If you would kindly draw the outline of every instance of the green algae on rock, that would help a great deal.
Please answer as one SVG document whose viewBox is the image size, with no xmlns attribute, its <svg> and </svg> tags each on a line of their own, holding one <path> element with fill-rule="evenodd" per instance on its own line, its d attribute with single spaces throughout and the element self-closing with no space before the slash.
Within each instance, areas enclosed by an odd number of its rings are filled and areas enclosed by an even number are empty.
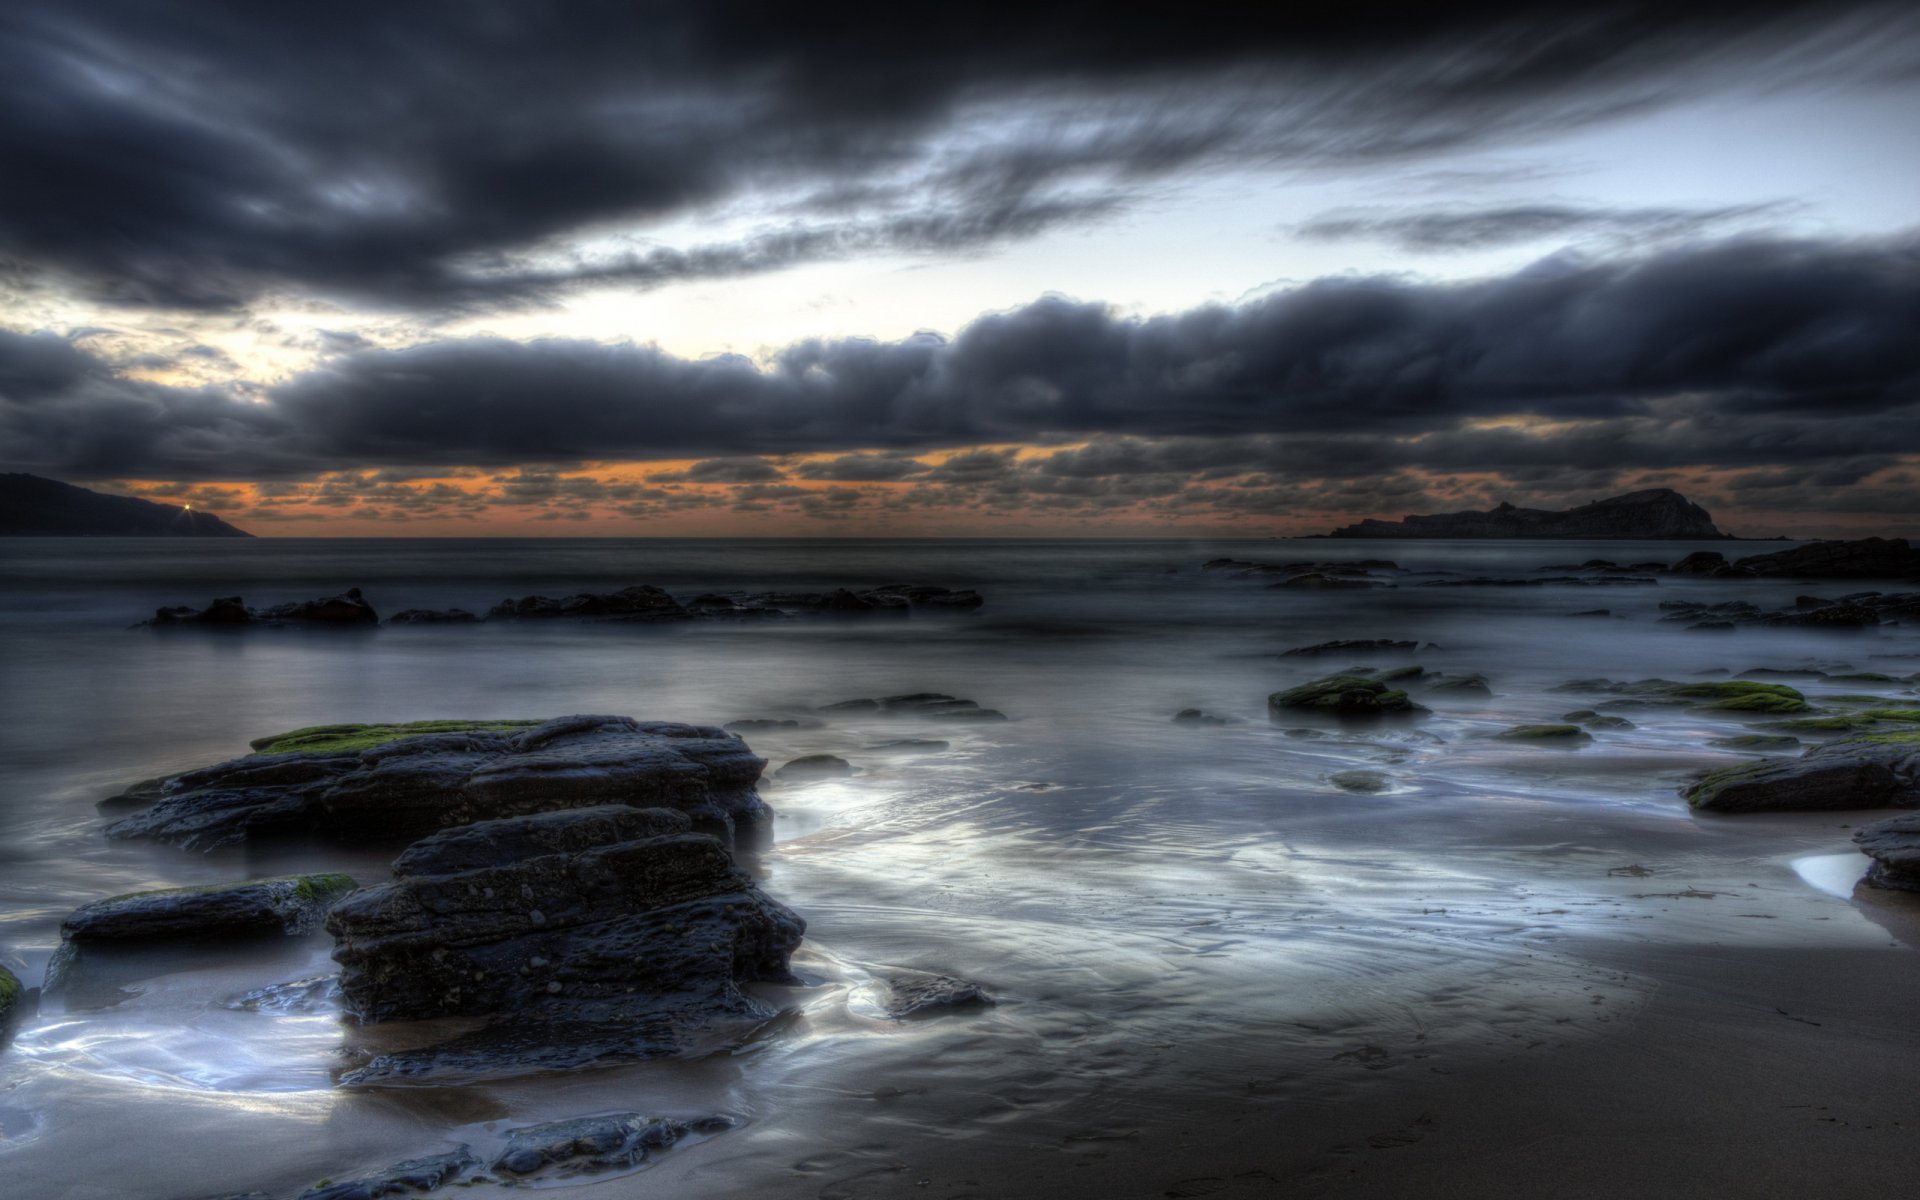
<svg viewBox="0 0 1920 1200">
<path fill-rule="evenodd" d="M 1336 787 L 1344 791 L 1368 794 L 1375 794 L 1387 791 L 1391 785 L 1390 779 L 1384 772 L 1368 769 L 1359 769 L 1333 773 L 1328 780 Z"/>
<path fill-rule="evenodd" d="M 26 990 L 17 977 L 5 965 L 0 965 L 0 1046 L 4 1045 L 15 1023 L 24 1014 Z"/>
<path fill-rule="evenodd" d="M 1589 742 L 1591 736 L 1575 725 L 1567 724 L 1527 724 L 1508 728 L 1494 735 L 1497 740 L 1569 744 Z"/>
<path fill-rule="evenodd" d="M 1411 701 L 1403 690 L 1389 688 L 1384 682 L 1350 675 L 1335 675 L 1314 681 L 1268 696 L 1269 714 L 1278 715 L 1289 710 L 1315 710 L 1347 715 L 1378 715 L 1423 713 L 1429 710 Z"/>
<path fill-rule="evenodd" d="M 380 724 L 333 724 L 307 727 L 251 740 L 249 744 L 254 751 L 265 754 L 296 753 L 347 753 L 368 749 L 401 739 L 444 733 L 480 732 L 510 732 L 533 727 L 540 722 L 529 719 L 467 720 L 449 719 Z"/>
</svg>

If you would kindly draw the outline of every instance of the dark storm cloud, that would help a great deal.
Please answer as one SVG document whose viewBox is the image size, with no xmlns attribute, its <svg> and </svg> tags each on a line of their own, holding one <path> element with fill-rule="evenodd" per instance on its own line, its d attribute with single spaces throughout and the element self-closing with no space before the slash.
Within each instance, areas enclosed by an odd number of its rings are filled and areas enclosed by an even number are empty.
<svg viewBox="0 0 1920 1200">
<path fill-rule="evenodd" d="M 1547 239 L 1601 236 L 1624 241 L 1647 241 L 1695 238 L 1733 226 L 1785 215 L 1791 206 L 1776 202 L 1694 208 L 1653 206 L 1639 207 L 1608 207 L 1550 204 L 1514 205 L 1466 210 L 1386 213 L 1368 212 L 1329 213 L 1299 226 L 1293 231 L 1300 236 L 1322 240 L 1382 240 L 1412 251 L 1462 251 Z"/>
<path fill-rule="evenodd" d="M 991 3 L 902 9 L 896 4 L 427 2 L 267 5 L 231 0 L 21 0 L 0 13 L 0 258 L 14 275 L 49 274 L 126 304 L 230 307 L 267 288 L 312 289 L 402 305 L 450 306 L 525 297 L 578 280 L 661 281 L 775 269 L 811 259 L 880 250 L 966 248 L 1107 214 L 1149 180 L 1223 164 L 1391 161 L 1548 131 L 1746 81 L 1868 76 L 1895 68 L 1916 24 L 1900 7 L 1842 3 L 1589 3 L 1572 17 L 1526 4 L 1280 6 L 1250 17 L 1237 8 Z M 567 238 L 607 228 L 645 232 L 666 218 L 745 214 L 760 227 L 694 248 L 581 249 Z"/>
<path fill-rule="evenodd" d="M 639 345 L 476 338 L 340 354 L 258 395 L 222 388 L 177 389 L 117 377 L 83 350 L 47 335 L 0 337 L 0 442 L 14 466 L 73 476 L 221 479 L 293 477 L 349 468 L 492 467 L 608 460 L 703 459 L 682 476 L 739 482 L 779 475 L 755 455 L 867 452 L 798 471 L 810 478 L 908 478 L 975 484 L 1021 470 L 1053 477 L 1286 470 L 1336 475 L 1392 466 L 1468 471 L 1489 468 L 1802 464 L 1920 446 L 1920 247 L 1912 243 L 1736 240 L 1621 261 L 1586 263 L 1560 256 L 1501 279 L 1428 284 L 1396 278 L 1326 279 L 1246 304 L 1134 320 L 1099 305 L 1052 298 L 976 321 L 951 340 L 924 333 L 901 341 L 811 340 L 785 347 L 764 368 L 737 355 L 691 360 Z M 928 450 L 1032 443 L 1094 439 L 1032 467 L 1005 450 L 973 449 L 920 472 L 910 456 Z"/>
</svg>

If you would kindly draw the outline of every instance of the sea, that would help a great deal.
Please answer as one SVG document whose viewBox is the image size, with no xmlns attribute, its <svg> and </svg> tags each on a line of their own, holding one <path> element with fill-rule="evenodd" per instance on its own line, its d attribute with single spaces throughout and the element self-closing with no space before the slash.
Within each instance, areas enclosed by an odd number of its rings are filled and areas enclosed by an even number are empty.
<svg viewBox="0 0 1920 1200">
<path fill-rule="evenodd" d="M 1857 585 L 1672 577 L 1641 585 L 1421 586 L 1472 577 L 1529 578 L 1558 563 L 1666 561 L 1739 543 L 1138 540 L 260 539 L 244 540 L 0 539 L 0 961 L 36 985 L 72 908 L 109 895 L 325 867 L 380 881 L 395 848 L 310 847 L 203 854 L 106 840 L 97 803 L 136 781 L 245 754 L 250 738 L 325 723 L 606 713 L 708 724 L 768 718 L 797 724 L 743 734 L 769 765 L 772 840 L 742 865 L 809 924 L 792 985 L 764 993 L 784 1014 L 744 1043 L 706 1057 L 443 1085 L 342 1088 L 337 1074 L 380 1033 L 345 1020 L 324 985 L 332 967 L 324 934 L 269 950 L 160 956 L 105 993 L 48 1001 L 0 1052 L 0 1193 L 25 1199 L 287 1195 L 465 1145 L 484 1161 L 517 1126 L 590 1114 L 727 1115 L 736 1127 L 618 1174 L 553 1181 L 606 1195 L 879 1195 L 922 1142 L 1056 1145 L 1067 1155 L 1152 1133 L 1188 1097 L 1248 1092 L 1294 1104 L 1331 1104 L 1401 1073 L 1617 1034 L 1650 987 L 1587 950 L 1634 939 L 1721 945 L 1888 946 L 1888 935 L 1852 890 L 1864 862 L 1835 821 L 1694 817 L 1677 791 L 1695 773 L 1747 757 L 1710 742 L 1757 728 L 1756 718 L 1685 708 L 1618 710 L 1630 723 L 1569 747 L 1495 738 L 1607 698 L 1558 690 L 1581 678 L 1703 680 L 1770 668 L 1822 704 L 1865 693 L 1912 706 L 1920 631 L 1901 625 L 1839 633 L 1762 626 L 1708 633 L 1664 620 L 1663 600 L 1748 600 L 1771 609 Z M 906 617 L 632 625 L 530 621 L 359 629 L 159 630 L 137 627 L 156 607 L 237 595 L 258 606 L 359 589 L 382 614 L 653 584 L 676 594 L 873 587 L 897 582 L 978 589 L 978 610 Z M 1373 725 L 1269 715 L 1268 695 L 1341 668 L 1410 666 L 1443 676 L 1485 675 L 1491 695 L 1409 689 L 1429 715 Z M 976 981 L 995 1005 L 918 1022 L 888 1020 L 878 1001 L 883 979 L 907 969 Z M 1397 563 L 1396 587 L 1316 591 L 1202 566 L 1216 559 Z M 966 723 L 816 711 L 839 701 L 914 691 L 969 698 L 1009 719 Z M 809 753 L 846 758 L 849 777 L 787 783 L 771 770 Z M 1334 639 L 1396 639 L 1417 648 L 1384 654 L 1286 655 Z M 314 979 L 299 1002 L 248 1000 L 259 988 Z M 1881 673 L 1879 682 L 1835 681 L 1817 673 Z"/>
</svg>

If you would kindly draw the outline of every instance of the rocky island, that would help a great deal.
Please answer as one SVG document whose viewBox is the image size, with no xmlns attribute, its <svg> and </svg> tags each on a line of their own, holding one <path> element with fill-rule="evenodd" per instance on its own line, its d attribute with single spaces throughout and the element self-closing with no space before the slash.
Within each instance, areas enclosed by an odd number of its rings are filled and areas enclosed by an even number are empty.
<svg viewBox="0 0 1920 1200">
<path fill-rule="evenodd" d="M 1517 538 L 1558 539 L 1716 539 L 1730 537 L 1715 526 L 1708 511 L 1671 489 L 1659 488 L 1633 492 L 1561 511 L 1521 508 L 1504 501 L 1492 510 L 1407 516 L 1398 522 L 1369 519 L 1333 530 L 1327 537 L 1336 538 L 1463 539 Z"/>
</svg>

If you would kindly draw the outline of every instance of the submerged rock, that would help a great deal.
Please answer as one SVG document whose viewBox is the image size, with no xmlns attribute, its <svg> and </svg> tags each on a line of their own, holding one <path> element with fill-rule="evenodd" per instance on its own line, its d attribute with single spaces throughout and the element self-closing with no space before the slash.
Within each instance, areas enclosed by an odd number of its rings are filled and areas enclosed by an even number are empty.
<svg viewBox="0 0 1920 1200">
<path fill-rule="evenodd" d="M 886 998 L 882 1006 L 887 1015 L 895 1019 L 908 1019 L 935 1016 L 951 1012 L 992 1006 L 996 1001 L 978 984 L 946 975 L 922 972 L 912 972 L 891 976 L 886 981 Z"/>
<path fill-rule="evenodd" d="M 1234 718 L 1219 716 L 1197 708 L 1186 708 L 1178 711 L 1171 719 L 1174 724 L 1189 725 L 1221 726 L 1237 723 Z"/>
<path fill-rule="evenodd" d="M 1282 652 L 1281 657 L 1310 656 L 1333 653 L 1348 654 L 1387 652 L 1411 652 L 1418 649 L 1420 643 L 1410 640 L 1380 639 L 1347 639 L 1329 641 L 1308 646 L 1296 647 Z"/>
<path fill-rule="evenodd" d="M 1566 745 L 1583 744 L 1591 741 L 1590 735 L 1578 726 L 1570 724 L 1549 723 L 1545 724 L 1529 724 L 1510 727 L 1495 734 L 1497 740 Z"/>
<path fill-rule="evenodd" d="M 1316 710 L 1351 716 L 1363 716 L 1424 713 L 1428 710 L 1410 700 L 1404 691 L 1390 688 L 1382 681 L 1357 676 L 1342 675 L 1326 677 L 1268 696 L 1270 714 L 1277 716 L 1290 710 Z"/>
<path fill-rule="evenodd" d="M 737 736 L 713 727 L 639 721 L 623 716 L 585 715 L 540 722 L 429 722 L 405 726 L 323 726 L 260 740 L 268 751 L 144 784 L 111 802 L 116 808 L 150 801 L 152 806 L 107 828 L 112 838 L 154 840 L 188 849 L 204 849 L 266 837 L 323 835 L 356 841 L 399 840 L 479 820 L 612 803 L 675 808 L 724 837 L 765 820 L 768 812 L 753 787 L 765 765 Z"/>
<path fill-rule="evenodd" d="M 783 779 L 804 780 L 847 776 L 853 774 L 853 767 L 847 760 L 831 754 L 815 754 L 793 759 L 776 770 L 775 775 Z"/>
<path fill-rule="evenodd" d="M 374 1200 L 402 1194 L 433 1191 L 451 1182 L 479 1162 L 465 1146 L 457 1150 L 433 1156 L 404 1161 L 381 1171 L 349 1180 L 322 1184 L 300 1194 L 297 1200 Z"/>
<path fill-rule="evenodd" d="M 459 608 L 441 610 L 408 609 L 394 614 L 387 619 L 387 624 L 463 624 L 476 622 L 480 619 L 475 613 Z"/>
<path fill-rule="evenodd" d="M 1854 834 L 1854 842 L 1873 860 L 1864 879 L 1872 886 L 1920 893 L 1920 813 L 1902 815 L 1863 827 Z"/>
<path fill-rule="evenodd" d="M 143 623 L 146 627 L 161 628 L 186 626 L 201 627 L 280 626 L 290 624 L 330 626 L 369 626 L 378 624 L 378 615 L 358 588 L 351 588 L 340 595 L 278 605 L 263 609 L 248 608 L 240 597 L 215 598 L 206 608 L 197 610 L 187 606 L 164 607 L 156 610 L 154 617 Z"/>
<path fill-rule="evenodd" d="M 61 925 L 62 944 L 47 964 L 46 988 L 49 993 L 60 991 L 75 968 L 90 954 L 111 948 L 125 949 L 171 943 L 206 943 L 304 935 L 318 928 L 332 905 L 358 885 L 349 875 L 312 874 L 265 879 L 210 887 L 163 889 L 120 896 L 87 904 L 71 913 Z"/>
<path fill-rule="evenodd" d="M 918 717 L 938 720 L 964 722 L 997 722 L 1009 719 L 998 710 L 984 708 L 975 701 L 940 693 L 920 692 L 882 697 L 853 699 L 821 706 L 816 712 L 827 715 L 850 714 L 874 714 L 897 717 Z"/>
<path fill-rule="evenodd" d="M 366 1023 L 466 1015 L 494 1017 L 493 1025 L 434 1047 L 386 1053 L 342 1078 L 347 1083 L 550 1069 L 685 1053 L 730 1032 L 739 1037 L 777 1014 L 739 989 L 744 982 L 792 982 L 788 961 L 805 923 L 741 874 L 719 840 L 693 832 L 684 812 L 607 806 L 488 821 L 426 837 L 395 860 L 393 881 L 353 893 L 328 914 L 346 1010 Z"/>
<path fill-rule="evenodd" d="M 559 1178 L 632 1168 L 669 1149 L 690 1134 L 712 1134 L 734 1127 L 735 1122 L 730 1117 L 714 1116 L 687 1122 L 626 1112 L 551 1122 L 509 1131 L 505 1148 L 494 1160 L 491 1169 L 511 1177 Z"/>
<path fill-rule="evenodd" d="M 1480 674 L 1475 673 L 1457 676 L 1441 676 L 1433 678 L 1427 684 L 1427 691 L 1483 698 L 1491 698 L 1492 692 L 1486 677 Z"/>
<path fill-rule="evenodd" d="M 1339 772 L 1329 775 L 1329 781 L 1335 786 L 1345 791 L 1367 794 L 1378 794 L 1390 789 L 1391 781 L 1385 773 L 1377 770 L 1359 769 Z"/>
</svg>

